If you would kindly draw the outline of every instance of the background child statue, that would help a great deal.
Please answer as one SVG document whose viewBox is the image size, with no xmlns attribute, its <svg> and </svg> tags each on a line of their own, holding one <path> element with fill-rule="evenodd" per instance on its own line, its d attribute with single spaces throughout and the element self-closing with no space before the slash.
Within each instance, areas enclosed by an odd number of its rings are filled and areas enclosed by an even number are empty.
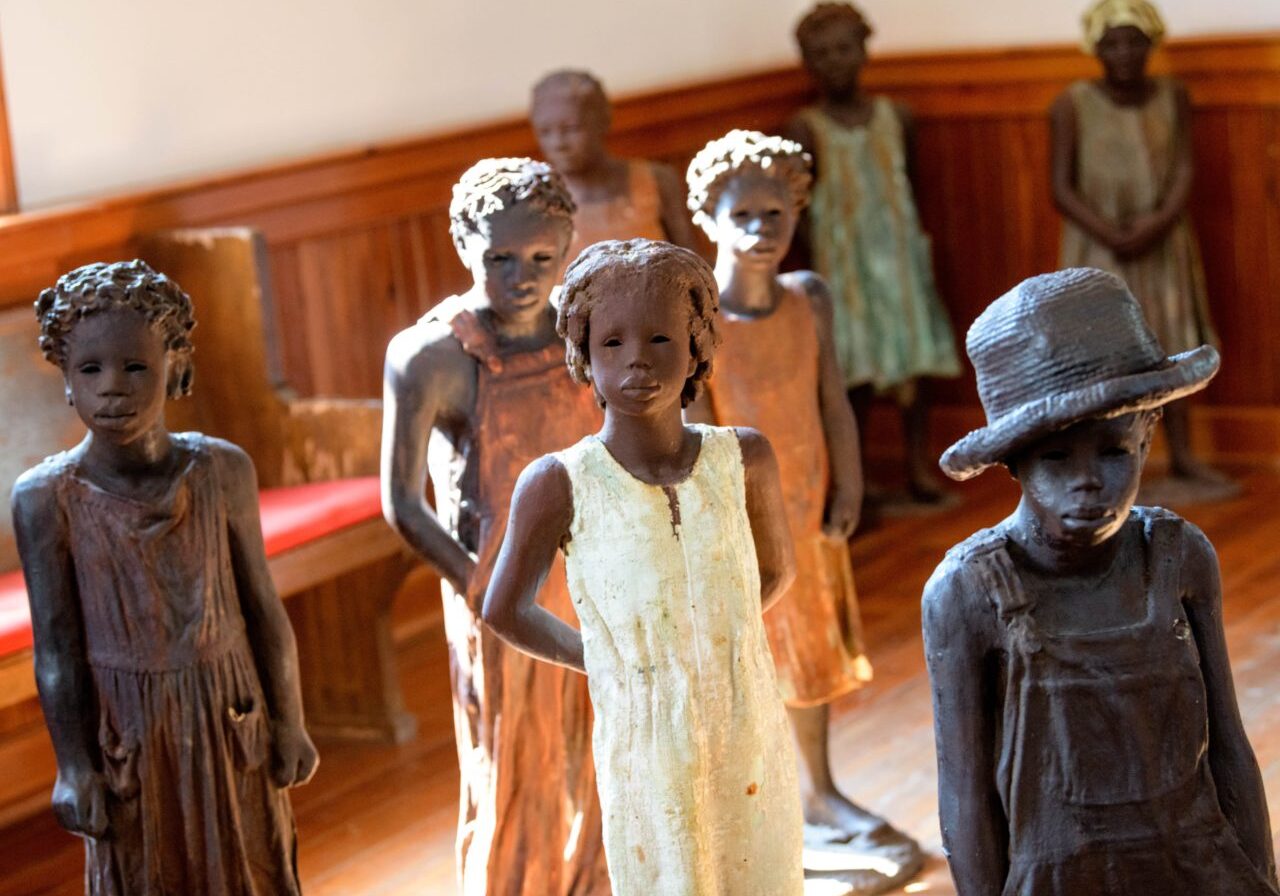
<svg viewBox="0 0 1280 896">
<path fill-rule="evenodd" d="M 1027 280 L 982 312 L 966 340 L 988 424 L 950 447 L 941 464 L 953 478 L 965 479 L 1001 462 L 1022 486 L 1022 500 L 1009 518 L 953 547 L 926 586 L 923 603 L 925 647 L 934 700 L 942 830 L 959 896 L 1018 896 L 1167 894 L 1179 896 L 1276 896 L 1275 863 L 1261 778 L 1236 705 L 1224 636 L 1216 552 L 1198 529 L 1165 509 L 1133 506 L 1160 406 L 1204 387 L 1219 367 L 1217 351 L 1207 345 L 1167 358 L 1121 279 L 1096 269 L 1072 269 Z"/>
<path fill-rule="evenodd" d="M 611 107 L 600 82 L 587 71 L 559 70 L 544 76 L 532 89 L 530 119 L 541 150 L 552 166 L 564 177 L 577 206 L 574 221 L 575 233 L 566 257 L 569 263 L 587 246 L 602 240 L 642 238 L 664 240 L 689 248 L 696 248 L 693 230 L 684 207 L 683 186 L 676 171 L 667 165 L 650 161 L 621 159 L 609 154 L 605 141 L 611 122 Z"/>
<path fill-rule="evenodd" d="M 869 681 L 872 671 L 863 651 L 860 621 L 847 541 L 857 524 L 863 490 L 856 423 L 845 394 L 832 340 L 832 301 L 825 283 L 812 271 L 778 274 L 811 185 L 809 156 L 797 142 L 737 129 L 703 148 L 688 168 L 689 208 L 717 248 L 715 272 L 720 294 L 719 331 L 723 340 L 701 406 L 689 409 L 716 422 L 757 427 L 771 442 L 777 455 L 789 527 L 795 543 L 798 578 L 764 618 L 784 700 L 788 705 L 800 761 L 807 843 L 849 849 L 856 882 L 855 892 L 877 892 L 900 883 L 918 871 L 922 858 L 915 843 L 848 799 L 834 784 L 829 759 L 829 702 Z"/>
<path fill-rule="evenodd" d="M 758 431 L 683 425 L 680 408 L 696 397 L 711 368 L 715 343 L 716 287 L 710 267 L 691 251 L 660 242 L 638 240 L 594 244 L 568 268 L 559 320 L 574 377 L 591 386 L 606 411 L 600 432 L 528 466 L 516 488 L 507 536 L 485 603 L 485 620 L 519 649 L 586 674 L 596 714 L 594 741 L 610 873 L 617 896 L 760 894 L 799 896 L 803 888 L 801 817 L 794 765 L 786 748 L 786 726 L 760 612 L 787 588 L 795 569 L 773 452 Z M 560 549 L 564 554 L 581 633 L 536 605 L 535 594 Z"/>
<path fill-rule="evenodd" d="M 788 126 L 787 136 L 802 144 L 815 160 L 816 178 L 804 233 L 815 269 L 827 281 L 832 295 L 836 357 L 857 410 L 865 409 L 872 392 L 891 393 L 901 408 L 906 440 L 906 469 L 910 496 L 917 501 L 934 502 L 943 497 L 928 449 L 928 401 L 920 377 L 955 377 L 960 371 L 950 324 L 934 285 L 930 243 L 919 222 L 911 182 L 914 127 L 909 110 L 884 97 L 866 95 L 860 88 L 860 71 L 867 58 L 865 44 L 872 31 L 862 14 L 848 3 L 819 3 L 800 21 L 795 32 L 805 65 L 821 93 L 819 103 L 801 111 Z"/>
<path fill-rule="evenodd" d="M 1075 82 L 1055 100 L 1051 111 L 1053 196 L 1064 219 L 1060 258 L 1062 267 L 1090 266 L 1112 271 L 1125 280 L 1141 304 L 1146 320 L 1168 351 L 1179 352 L 1216 341 L 1210 321 L 1200 256 L 1187 211 L 1193 172 L 1190 135 L 1190 106 L 1185 86 L 1172 78 L 1147 75 L 1149 52 L 1160 42 L 1166 29 L 1157 9 L 1145 0 L 1099 0 L 1084 14 L 1084 49 L 1097 56 L 1103 67 L 1102 79 Z M 1163 496 L 1164 500 L 1222 499 L 1238 491 L 1233 482 L 1192 455 L 1188 410 L 1183 403 L 1166 406 L 1164 417 L 1173 477 L 1180 487 Z"/>
<path fill-rule="evenodd" d="M 389 521 L 441 575 L 462 788 L 457 849 L 462 891 L 469 896 L 538 896 L 608 892 L 590 745 L 590 705 L 585 680 L 510 649 L 479 621 L 481 603 L 506 526 L 508 504 L 520 469 L 541 455 L 567 446 L 598 428 L 602 414 L 590 396 L 569 378 L 549 296 L 562 268 L 572 229 L 573 202 L 561 178 L 546 164 L 526 159 L 487 159 L 470 168 L 455 187 L 450 211 L 453 240 L 475 283 L 466 294 L 448 299 L 390 342 L 386 361 L 382 474 L 385 513 Z M 555 567 L 537 594 L 538 605 L 570 622 L 576 620 L 561 567 Z M 424 496 L 429 466 L 437 500 L 434 513 Z"/>
<path fill-rule="evenodd" d="M 286 788 L 308 781 L 318 758 L 304 727 L 294 635 L 268 572 L 260 529 L 255 472 L 251 460 L 235 445 L 196 433 L 169 434 L 164 425 L 165 400 L 189 394 L 192 378 L 192 303 L 177 284 L 138 261 L 83 266 L 63 276 L 36 303 L 42 351 L 65 375 L 68 400 L 89 431 L 81 443 L 30 468 L 15 484 L 11 508 L 31 606 L 37 685 L 58 766 L 52 806 L 61 826 L 86 838 L 86 891 L 97 896 L 184 894 L 296 894 L 295 828 Z"/>
</svg>

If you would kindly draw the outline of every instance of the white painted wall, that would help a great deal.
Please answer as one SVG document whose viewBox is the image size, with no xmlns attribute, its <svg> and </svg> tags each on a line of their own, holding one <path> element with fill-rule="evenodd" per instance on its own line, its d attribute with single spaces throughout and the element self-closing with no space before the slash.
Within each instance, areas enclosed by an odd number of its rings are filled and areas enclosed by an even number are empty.
<svg viewBox="0 0 1280 896">
<path fill-rule="evenodd" d="M 446 129 L 523 111 L 530 83 L 550 68 L 571 65 L 594 69 L 615 94 L 767 67 L 795 58 L 790 29 L 811 0 L 28 0 L 0 0 L 0 45 L 20 196 L 27 209 L 337 148 Z M 862 0 L 877 30 L 872 51 L 1073 41 L 1081 3 L 1076 0 L 990 0 L 985 4 L 936 0 Z M 1275 0 L 1167 0 L 1162 4 L 1172 32 L 1179 35 L 1280 29 L 1280 3 Z"/>
</svg>

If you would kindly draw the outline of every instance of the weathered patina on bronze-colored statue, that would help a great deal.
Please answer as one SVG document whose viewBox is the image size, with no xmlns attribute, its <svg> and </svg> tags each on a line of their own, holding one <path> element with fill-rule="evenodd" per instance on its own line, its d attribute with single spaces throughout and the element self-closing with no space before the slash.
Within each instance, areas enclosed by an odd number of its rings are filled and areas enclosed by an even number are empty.
<svg viewBox="0 0 1280 896">
<path fill-rule="evenodd" d="M 533 87 L 530 111 L 531 123 L 543 154 L 564 178 L 577 206 L 574 218 L 575 233 L 565 260 L 567 265 L 586 247 L 601 240 L 643 238 L 666 241 L 695 249 L 694 233 L 683 202 L 683 187 L 676 171 L 667 165 L 651 161 L 621 159 L 608 152 L 606 138 L 611 120 L 610 104 L 599 81 L 587 71 L 561 70 L 546 75 Z"/>
<path fill-rule="evenodd" d="M 958 376 L 960 369 L 948 316 L 936 292 L 929 239 L 920 225 L 912 185 L 914 125 L 909 109 L 884 97 L 865 94 L 860 83 L 871 27 L 858 9 L 846 3 L 818 3 L 799 23 L 795 32 L 804 63 L 819 90 L 819 102 L 801 111 L 788 126 L 787 136 L 802 144 L 815 160 L 815 179 L 810 207 L 798 235 L 815 269 L 827 283 L 833 298 L 833 331 L 837 360 L 856 411 L 865 424 L 865 411 L 874 393 L 892 396 L 901 410 L 905 436 L 905 466 L 909 498 L 929 505 L 946 502 L 928 450 L 928 411 L 927 378 Z"/>
<path fill-rule="evenodd" d="M 457 851 L 462 892 L 470 896 L 581 896 L 608 892 L 590 741 L 591 717 L 586 682 L 580 676 L 536 661 L 504 644 L 480 621 L 480 607 L 507 522 L 509 501 L 520 470 L 542 454 L 563 448 L 598 428 L 602 415 L 588 391 L 575 386 L 568 374 L 549 296 L 563 266 L 575 206 L 561 178 L 545 164 L 527 159 L 489 159 L 472 166 L 455 188 L 451 212 L 453 239 L 475 283 L 467 293 L 446 300 L 390 342 L 386 359 L 383 463 L 384 509 L 390 522 L 441 575 L 462 786 Z M 555 566 L 538 592 L 538 605 L 566 621 L 576 621 L 561 565 Z M 435 511 L 428 505 L 425 492 L 428 468 L 435 491 Z"/>
<path fill-rule="evenodd" d="M 1133 506 L 1160 407 L 1204 387 L 1219 367 L 1217 351 L 1202 345 L 1168 358 L 1122 280 L 1098 269 L 1070 269 L 1028 280 L 989 306 L 970 329 L 967 344 L 988 422 L 944 453 L 942 468 L 961 480 L 1003 463 L 1021 486 L 1022 500 L 1007 519 L 952 548 L 927 585 L 923 601 L 924 639 L 935 713 L 942 832 L 959 896 L 1134 896 L 1276 896 L 1275 862 L 1261 777 L 1236 704 L 1225 642 L 1217 555 L 1201 531 L 1166 509 Z"/>
<path fill-rule="evenodd" d="M 255 472 L 249 457 L 231 443 L 196 433 L 170 434 L 164 424 L 165 399 L 185 395 L 192 385 L 191 302 L 177 284 L 138 261 L 84 266 L 65 275 L 36 302 L 44 354 L 64 371 L 67 399 L 89 431 L 82 443 L 31 468 L 15 485 L 12 502 L 16 533 L 31 605 L 37 685 L 58 764 L 52 807 L 62 827 L 86 837 L 86 891 L 95 896 L 297 894 L 295 830 L 286 788 L 309 780 L 318 758 L 304 727 L 294 634 L 270 578 L 261 537 Z"/>
</svg>

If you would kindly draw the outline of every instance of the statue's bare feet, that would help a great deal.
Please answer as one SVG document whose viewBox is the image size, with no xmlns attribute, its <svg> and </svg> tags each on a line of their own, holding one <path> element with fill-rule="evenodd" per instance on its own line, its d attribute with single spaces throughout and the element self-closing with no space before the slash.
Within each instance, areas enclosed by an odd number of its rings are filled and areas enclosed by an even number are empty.
<svg viewBox="0 0 1280 896">
<path fill-rule="evenodd" d="M 917 843 L 910 837 L 892 827 L 887 821 L 860 807 L 838 793 L 813 796 L 805 805 L 805 839 L 804 862 L 806 881 L 821 882 L 825 893 L 838 893 L 842 896 L 869 896 L 899 888 L 920 872 L 924 857 Z"/>
</svg>

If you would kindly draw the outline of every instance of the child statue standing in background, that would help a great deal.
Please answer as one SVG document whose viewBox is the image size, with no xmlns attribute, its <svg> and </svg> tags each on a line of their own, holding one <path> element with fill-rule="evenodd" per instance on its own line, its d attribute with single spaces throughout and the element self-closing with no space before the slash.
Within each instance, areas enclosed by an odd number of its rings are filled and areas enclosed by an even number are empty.
<svg viewBox="0 0 1280 896">
<path fill-rule="evenodd" d="M 1063 267 L 1090 266 L 1112 271 L 1124 279 L 1141 304 L 1146 319 L 1166 349 L 1176 353 L 1214 342 L 1199 251 L 1187 212 L 1193 172 L 1189 127 L 1190 107 L 1185 87 L 1172 78 L 1147 76 L 1147 57 L 1166 31 L 1158 10 L 1146 0 L 1099 0 L 1084 14 L 1085 48 L 1101 61 L 1105 75 L 1099 81 L 1076 81 L 1052 104 L 1053 197 L 1064 218 L 1060 262 Z M 1165 407 L 1164 422 L 1177 494 L 1162 495 L 1163 500 L 1226 498 L 1238 491 L 1233 482 L 1192 455 L 1188 408 L 1180 403 Z"/>
<path fill-rule="evenodd" d="M 689 202 L 694 218 L 718 247 L 715 270 L 721 298 L 718 326 L 723 342 L 716 356 L 716 374 L 689 416 L 758 429 L 772 442 L 777 456 L 790 531 L 795 543 L 797 579 L 764 618 L 799 756 L 808 845 L 847 854 L 858 870 L 838 874 L 859 893 L 878 892 L 909 879 L 922 864 L 917 844 L 847 798 L 835 785 L 829 760 L 829 704 L 871 679 L 871 668 L 863 652 L 861 626 L 847 541 L 858 521 L 863 492 L 856 423 L 845 394 L 832 339 L 832 302 L 825 283 L 811 271 L 777 274 L 810 191 L 809 158 L 798 143 L 740 129 L 710 143 L 694 157 L 688 169 Z"/>
<path fill-rule="evenodd" d="M 953 377 L 961 372 L 950 325 L 935 288 L 929 239 L 920 227 L 911 182 L 913 122 L 908 111 L 885 97 L 865 95 L 858 84 L 871 28 L 857 8 L 845 3 L 819 3 L 801 21 L 795 30 L 803 59 L 821 94 L 819 103 L 801 111 L 788 127 L 788 136 L 800 143 L 815 158 L 816 176 L 805 232 L 813 266 L 828 284 L 832 295 L 836 355 L 856 410 L 865 407 L 873 392 L 892 394 L 901 408 L 906 440 L 906 468 L 910 497 L 921 502 L 937 502 L 943 498 L 928 448 L 928 403 L 921 377 Z"/>
<path fill-rule="evenodd" d="M 530 116 L 535 135 L 548 162 L 564 177 L 577 208 L 574 218 L 575 233 L 566 256 L 567 265 L 586 247 L 601 240 L 642 238 L 666 241 L 692 249 L 696 247 L 692 226 L 684 207 L 684 191 L 677 172 L 663 163 L 615 158 L 608 152 L 605 142 L 611 119 L 610 104 L 598 79 L 585 71 L 561 70 L 546 75 L 533 87 Z"/>
<path fill-rule="evenodd" d="M 406 540 L 441 573 L 446 637 L 449 645 L 462 799 L 457 844 L 461 891 L 468 896 L 583 896 L 608 892 L 590 742 L 591 718 L 586 682 L 576 674 L 544 664 L 506 646 L 480 621 L 480 607 L 506 527 L 512 491 L 521 468 L 542 454 L 564 448 L 598 428 L 602 416 L 591 395 L 571 380 L 549 297 L 562 268 L 572 229 L 573 202 L 561 178 L 547 164 L 519 158 L 482 160 L 467 171 L 455 187 L 450 212 L 452 238 L 475 283 L 467 293 L 446 299 L 392 341 L 387 349 L 382 474 L 385 515 Z M 577 621 L 558 562 L 538 590 L 538 606 L 568 622 Z M 436 511 L 426 502 L 427 467 L 436 493 Z"/>
</svg>

